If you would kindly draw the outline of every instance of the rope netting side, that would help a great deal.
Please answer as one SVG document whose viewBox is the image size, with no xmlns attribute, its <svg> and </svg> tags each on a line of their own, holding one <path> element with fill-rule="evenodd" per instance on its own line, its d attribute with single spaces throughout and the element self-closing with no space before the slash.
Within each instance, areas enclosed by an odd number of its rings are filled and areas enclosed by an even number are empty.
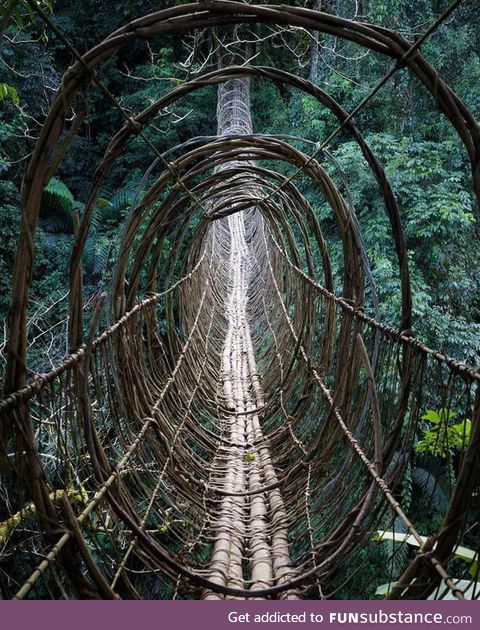
<svg viewBox="0 0 480 630">
<path fill-rule="evenodd" d="M 50 372 L 26 381 L 26 320 L 34 238 L 41 194 L 81 123 L 81 115 L 66 129 L 69 108 L 99 83 L 94 73 L 114 53 L 137 40 L 196 28 L 259 22 L 298 26 L 338 35 L 399 61 L 422 81 L 459 134 L 471 159 L 474 188 L 479 191 L 478 128 L 469 112 L 413 45 L 393 31 L 299 8 L 253 5 L 220 1 L 179 6 L 144 17 L 117 31 L 72 66 L 65 76 L 34 153 L 23 187 L 24 216 L 17 266 L 5 397 L 0 406 L 6 466 L 1 488 L 8 500 L 0 523 L 2 591 L 6 597 L 105 598 L 337 597 L 357 587 L 360 598 L 366 585 L 355 581 L 370 564 L 392 597 L 427 597 L 434 593 L 477 597 L 479 504 L 475 490 L 480 432 L 478 372 L 426 347 L 410 335 L 411 301 L 404 238 L 396 202 L 384 171 L 350 116 L 327 94 L 306 81 L 272 68 L 228 67 L 180 86 L 136 116 L 129 116 L 109 144 L 95 174 L 72 252 L 70 278 L 70 350 L 68 360 Z M 320 161 L 278 138 L 252 133 L 248 85 L 251 76 L 274 80 L 305 91 L 334 113 L 340 126 L 352 132 L 380 188 L 392 229 L 402 285 L 402 311 L 399 331 L 382 324 L 363 313 L 365 249 L 351 208 Z M 106 319 L 98 309 L 88 328 L 83 320 L 82 256 L 97 198 L 116 160 L 139 134 L 151 146 L 145 131 L 161 109 L 197 89 L 218 84 L 218 137 L 188 141 L 163 155 L 152 145 L 155 162 L 149 167 L 125 224 L 114 267 Z M 427 410 L 438 410 L 437 469 L 428 473 L 442 484 L 444 508 L 428 532 L 421 532 L 408 515 L 408 487 L 415 439 L 424 431 Z M 332 212 L 343 255 L 341 288 L 335 286 L 326 238 L 315 211 L 292 180 L 300 176 L 319 191 Z M 414 491 L 415 499 L 430 510 L 439 488 L 428 481 Z M 454 455 L 449 442 L 452 413 L 465 421 Z M 95 337 L 99 324 L 106 331 Z"/>
</svg>

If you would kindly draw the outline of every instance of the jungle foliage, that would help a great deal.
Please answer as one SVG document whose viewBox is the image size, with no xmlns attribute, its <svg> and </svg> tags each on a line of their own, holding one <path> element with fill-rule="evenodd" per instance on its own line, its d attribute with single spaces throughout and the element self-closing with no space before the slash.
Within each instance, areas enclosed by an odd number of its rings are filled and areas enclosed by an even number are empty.
<svg viewBox="0 0 480 630">
<path fill-rule="evenodd" d="M 414 299 L 414 331 L 422 340 L 446 353 L 475 365 L 480 364 L 480 255 L 477 214 L 469 176 L 469 165 L 465 150 L 446 120 L 438 112 L 432 98 L 412 76 L 401 70 L 355 120 L 389 176 L 406 231 Z M 68 51 L 39 21 L 24 2 L 18 2 L 5 28 L 0 45 L 0 318 L 2 330 L 6 330 L 14 259 L 20 223 L 20 194 L 22 178 L 48 108 L 58 90 L 62 74 L 73 61 Z M 48 354 L 31 352 L 31 369 L 41 371 L 65 357 L 68 263 L 76 222 L 82 214 L 92 176 L 112 134 L 121 124 L 119 116 L 98 93 L 92 93 L 81 132 L 47 187 L 42 200 L 31 301 L 30 340 L 45 336 L 50 340 Z M 382 200 L 359 149 L 346 131 L 338 136 L 330 149 L 337 166 L 327 161 L 325 166 L 351 201 L 363 232 L 380 304 L 379 319 L 396 326 L 400 310 L 398 269 Z M 144 172 L 154 159 L 148 146 L 135 140 L 129 151 L 118 160 L 97 203 L 84 259 L 86 305 L 90 305 L 108 282 L 124 218 L 137 197 Z M 201 67 L 201 57 L 186 65 L 189 53 L 188 43 L 178 37 L 168 36 L 148 44 L 136 44 L 103 66 L 99 77 L 128 111 L 139 112 Z M 455 410 L 442 410 L 439 400 L 438 408 L 426 410 L 415 448 L 416 462 L 408 469 L 405 492 L 412 505 L 419 490 L 431 498 L 423 519 L 425 534 L 448 502 L 448 488 L 455 474 L 455 458 L 469 428 L 469 418 L 455 417 Z M 422 48 L 427 58 L 464 101 L 476 117 L 480 117 L 480 33 L 474 3 L 464 3 Z M 337 126 L 333 116 L 308 95 L 263 81 L 252 81 L 252 108 L 256 132 L 295 135 L 317 144 Z M 53 21 L 81 53 L 127 21 L 178 2 L 162 1 L 45 0 L 42 4 Z M 350 112 L 390 67 L 388 60 L 328 37 L 320 36 L 315 80 Z M 322 9 L 351 18 L 357 5 L 362 19 L 398 29 L 412 40 L 424 31 L 447 4 L 438 0 L 324 0 Z M 161 115 L 148 130 L 149 138 L 161 151 L 194 137 L 215 134 L 216 89 L 198 90 Z M 307 32 L 289 33 L 286 42 L 268 35 L 266 28 L 254 27 L 251 34 L 256 64 L 279 66 L 308 78 L 312 72 L 312 40 Z M 302 180 L 297 183 L 316 210 L 328 240 L 337 277 L 341 279 L 341 248 L 332 215 L 319 193 Z M 435 460 L 449 458 L 451 479 L 437 477 Z M 374 593 L 376 585 L 365 571 L 359 575 Z M 1 1 L 0 21 L 9 14 L 10 2 Z M 312 145 L 302 142 L 297 147 L 312 152 Z M 318 3 L 307 0 L 301 3 L 311 7 Z M 375 560 L 381 565 L 381 547 Z M 254 41 L 265 37 L 261 47 Z"/>
</svg>

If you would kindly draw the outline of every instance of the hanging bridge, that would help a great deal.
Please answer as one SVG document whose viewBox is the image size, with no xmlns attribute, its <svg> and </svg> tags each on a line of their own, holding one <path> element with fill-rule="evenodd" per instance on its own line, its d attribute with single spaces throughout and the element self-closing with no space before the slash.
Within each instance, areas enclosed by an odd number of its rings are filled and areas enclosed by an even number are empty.
<svg viewBox="0 0 480 630">
<path fill-rule="evenodd" d="M 455 3 L 415 44 L 387 29 L 297 7 L 247 4 L 220 0 L 181 5 L 143 17 L 115 32 L 82 57 L 70 46 L 76 61 L 66 72 L 31 159 L 22 190 L 23 219 L 15 272 L 4 396 L 0 402 L 3 511 L 0 520 L 0 583 L 4 598 L 322 599 L 338 597 L 344 587 L 356 585 L 359 599 L 367 586 L 358 578 L 382 547 L 389 598 L 477 598 L 480 428 L 480 372 L 421 343 L 412 332 L 412 305 L 405 240 L 396 199 L 383 169 L 353 118 L 396 71 L 411 72 L 422 82 L 462 140 L 471 162 L 473 187 L 480 199 L 479 129 L 469 111 L 421 54 L 420 45 L 460 2 Z M 127 113 L 97 77 L 102 64 L 135 41 L 192 30 L 257 23 L 296 26 L 345 38 L 392 60 L 392 70 L 350 114 L 324 91 L 304 79 L 274 68 L 231 63 L 180 85 L 138 115 Z M 32 280 L 35 235 L 42 193 L 82 125 L 90 92 L 98 90 L 123 116 L 94 175 L 85 208 L 76 229 L 70 264 L 68 357 L 48 373 L 32 376 L 27 368 L 28 290 Z M 340 129 L 357 142 L 383 199 L 397 256 L 402 301 L 398 328 L 379 322 L 364 309 L 368 270 L 361 232 L 351 207 L 325 169 L 328 146 Z M 82 254 L 99 194 L 117 160 L 133 141 L 146 141 L 154 159 L 126 221 L 108 293 L 100 298 L 92 317 L 86 321 L 82 279 Z M 421 415 L 427 408 L 453 410 L 471 421 L 440 525 L 422 533 L 412 518 L 403 488 Z M 283 138 L 254 133 L 250 103 L 251 77 L 286 85 L 309 94 L 336 117 L 339 127 L 309 156 Z M 162 155 L 148 137 L 148 126 L 163 109 L 204 86 L 218 86 L 217 137 L 192 139 Z M 328 247 L 318 217 L 296 183 L 297 174 L 307 178 L 330 206 L 343 252 L 343 282 L 336 286 Z M 390 573 L 402 548 L 412 550 L 399 576 Z M 66 46 L 70 45 L 37 5 L 31 4 Z M 448 475 L 452 462 L 439 457 L 437 466 Z"/>
</svg>

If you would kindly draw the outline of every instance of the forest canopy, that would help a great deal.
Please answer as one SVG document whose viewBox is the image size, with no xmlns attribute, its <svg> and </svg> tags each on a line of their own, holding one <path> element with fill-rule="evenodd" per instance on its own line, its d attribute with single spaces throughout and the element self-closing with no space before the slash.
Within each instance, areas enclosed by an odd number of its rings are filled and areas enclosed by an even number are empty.
<svg viewBox="0 0 480 630">
<path fill-rule="evenodd" d="M 390 178 L 405 227 L 414 299 L 414 330 L 421 339 L 443 351 L 474 364 L 480 363 L 479 248 L 475 246 L 475 210 L 466 154 L 450 125 L 438 113 L 432 98 L 408 72 L 397 73 L 356 120 Z M 20 219 L 19 202 L 22 177 L 42 123 L 72 57 L 55 35 L 48 31 L 26 2 L 19 2 L 3 33 L 0 58 L 0 185 L 1 189 L 0 318 L 6 320 L 9 308 L 11 277 Z M 92 95 L 83 129 L 48 187 L 42 204 L 32 300 L 32 338 L 46 334 L 51 340 L 50 365 L 64 355 L 65 284 L 74 213 L 81 214 L 92 173 L 112 129 L 117 128 L 120 115 L 106 104 L 100 95 Z M 299 30 L 278 34 L 260 26 L 248 33 L 255 65 L 273 65 L 313 79 L 350 112 L 388 69 L 388 61 L 351 43 L 323 34 L 317 44 L 310 33 Z M 101 70 L 101 79 L 127 110 L 138 112 L 185 79 L 216 66 L 207 37 L 194 52 L 194 33 L 184 37 L 172 35 L 122 51 Z M 399 319 L 399 281 L 380 196 L 355 142 L 344 131 L 329 149 L 337 164 L 327 166 L 342 187 L 344 180 L 363 233 L 380 305 L 379 318 L 395 326 Z M 118 161 L 95 211 L 95 234 L 89 238 L 84 258 L 87 301 L 107 280 L 118 242 L 119 228 L 133 198 L 149 148 L 137 141 L 134 149 Z M 478 83 L 480 79 L 479 38 L 474 3 L 466 2 L 422 47 L 424 54 L 478 118 L 480 109 Z M 327 135 L 336 124 L 330 111 L 318 108 L 313 98 L 294 89 L 256 80 L 251 88 L 256 132 L 293 135 L 317 143 Z M 125 22 L 175 3 L 80 0 L 41 3 L 51 18 L 81 54 Z M 346 17 L 396 28 L 412 40 L 437 16 L 441 4 L 432 0 L 368 2 L 324 0 L 321 9 Z M 215 87 L 194 92 L 163 113 L 148 132 L 160 151 L 191 137 L 215 135 Z M 328 235 L 329 211 L 315 191 L 307 188 L 304 192 L 316 208 Z M 44 356 L 36 366 L 41 371 Z"/>
<path fill-rule="evenodd" d="M 257 7 L 252 3 L 195 3 L 192 18 L 184 1 L 2 0 L 0 6 L 0 373 L 5 385 L 0 404 L 0 493 L 7 498 L 0 511 L 0 591 L 6 596 L 68 598 L 220 598 L 234 594 L 284 599 L 377 597 L 440 598 L 475 594 L 478 583 L 478 491 L 480 323 L 480 285 L 478 131 L 480 120 L 480 34 L 475 3 L 432 0 L 304 0 Z M 65 523 L 66 530 L 42 579 L 33 571 Z M 68 579 L 65 586 L 55 572 L 59 565 Z M 299 18 L 282 20 L 277 8 Z"/>
</svg>

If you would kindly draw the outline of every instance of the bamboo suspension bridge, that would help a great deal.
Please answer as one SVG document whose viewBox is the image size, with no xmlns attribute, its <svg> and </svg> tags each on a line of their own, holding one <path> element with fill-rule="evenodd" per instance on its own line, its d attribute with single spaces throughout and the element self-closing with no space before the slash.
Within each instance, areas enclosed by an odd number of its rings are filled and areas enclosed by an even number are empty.
<svg viewBox="0 0 480 630">
<path fill-rule="evenodd" d="M 411 72 L 420 79 L 459 135 L 471 160 L 473 188 L 480 199 L 480 132 L 470 112 L 420 53 L 420 45 L 460 2 L 455 3 L 415 44 L 387 29 L 297 7 L 217 1 L 181 5 L 143 17 L 115 32 L 82 57 L 70 46 L 75 62 L 64 76 L 26 173 L 22 195 L 23 218 L 14 281 L 4 396 L 0 402 L 3 512 L 0 516 L 0 586 L 4 598 L 183 599 L 268 599 L 335 598 L 372 559 L 385 532 L 399 532 L 396 544 L 385 548 L 385 566 L 392 565 L 400 547 L 415 549 L 400 575 L 391 576 L 388 598 L 478 597 L 480 411 L 479 372 L 422 344 L 412 333 L 412 305 L 405 240 L 394 194 L 383 169 L 356 124 L 354 115 L 369 103 L 370 95 L 350 114 L 320 88 L 285 71 L 224 60 L 219 69 L 183 83 L 139 114 L 128 114 L 99 80 L 100 66 L 127 45 L 170 33 L 256 23 L 295 26 L 343 37 L 393 60 L 392 69 L 372 92 L 373 96 L 396 71 Z M 85 208 L 76 230 L 70 263 L 69 355 L 49 373 L 31 376 L 27 366 L 28 294 L 34 263 L 34 245 L 41 195 L 81 127 L 90 93 L 97 89 L 123 116 L 95 173 Z M 360 229 L 347 202 L 325 168 L 326 149 L 340 129 L 352 136 L 359 146 L 384 201 L 398 262 L 403 307 L 397 329 L 377 321 L 365 311 L 366 259 Z M 429 408 L 455 409 L 471 422 L 441 525 L 432 532 L 420 533 L 401 497 L 419 418 Z M 126 221 L 108 293 L 87 322 L 82 286 L 82 254 L 99 194 L 117 160 L 134 140 L 147 142 L 154 158 Z M 253 76 L 307 92 L 336 117 L 339 127 L 309 156 L 282 139 L 253 132 L 249 82 Z M 192 139 L 162 155 L 148 137 L 148 127 L 158 113 L 195 90 L 218 85 L 217 137 Z M 329 250 L 314 210 L 295 183 L 297 175 L 308 178 L 331 208 L 343 252 L 343 285 L 335 286 Z M 34 2 L 32 6 L 65 45 L 69 43 Z"/>
</svg>

